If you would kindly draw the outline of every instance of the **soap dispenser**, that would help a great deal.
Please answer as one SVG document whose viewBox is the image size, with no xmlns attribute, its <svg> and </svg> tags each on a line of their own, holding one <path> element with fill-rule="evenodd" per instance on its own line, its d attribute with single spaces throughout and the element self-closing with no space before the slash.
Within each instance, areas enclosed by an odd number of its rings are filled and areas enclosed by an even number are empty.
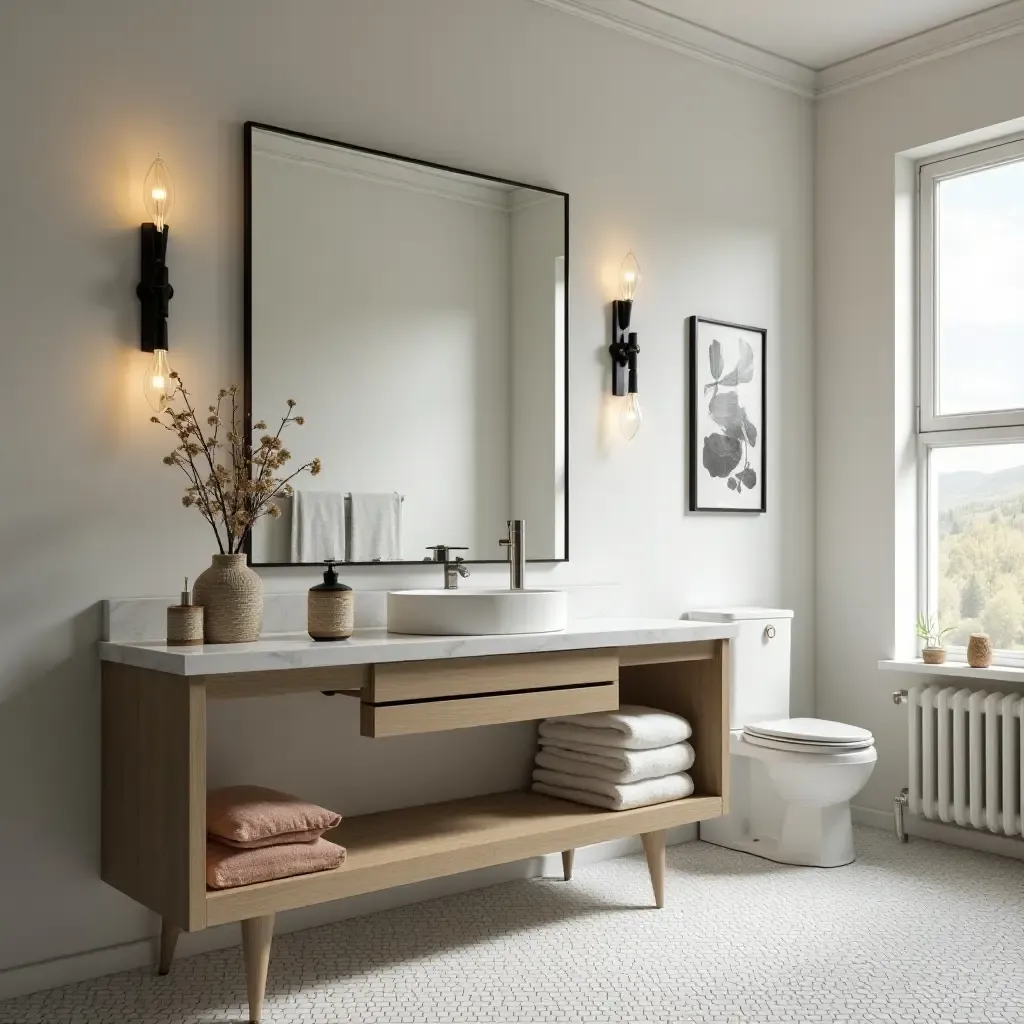
<svg viewBox="0 0 1024 1024">
<path fill-rule="evenodd" d="M 185 578 L 185 584 L 180 596 L 180 605 L 167 607 L 167 627 L 166 640 L 168 646 L 184 646 L 201 645 L 204 641 L 204 610 L 202 606 L 194 604 L 192 594 L 188 586 L 188 578 Z"/>
<path fill-rule="evenodd" d="M 338 564 L 335 560 L 326 560 L 327 569 L 324 573 L 323 582 L 310 588 L 308 594 L 307 613 L 307 627 L 309 635 L 316 641 L 332 641 L 349 639 L 354 631 L 354 593 L 350 587 L 340 582 L 334 567 Z"/>
</svg>

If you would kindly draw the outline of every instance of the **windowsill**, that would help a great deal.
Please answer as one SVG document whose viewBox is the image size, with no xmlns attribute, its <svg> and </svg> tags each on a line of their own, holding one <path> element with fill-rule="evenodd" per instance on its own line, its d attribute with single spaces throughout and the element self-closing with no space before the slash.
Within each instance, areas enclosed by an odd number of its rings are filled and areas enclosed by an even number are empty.
<svg viewBox="0 0 1024 1024">
<path fill-rule="evenodd" d="M 941 665 L 929 665 L 918 659 L 890 659 L 877 662 L 879 669 L 898 672 L 969 679 L 986 679 L 992 681 L 1024 683 L 1024 668 L 1019 667 L 994 665 L 989 668 L 973 668 L 964 662 L 947 662 Z"/>
</svg>

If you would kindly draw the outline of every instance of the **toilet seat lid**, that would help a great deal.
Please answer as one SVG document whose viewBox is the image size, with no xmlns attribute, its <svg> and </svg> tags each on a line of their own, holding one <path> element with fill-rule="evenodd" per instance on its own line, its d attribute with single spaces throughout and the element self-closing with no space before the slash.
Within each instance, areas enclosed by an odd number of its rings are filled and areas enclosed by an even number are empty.
<svg viewBox="0 0 1024 1024">
<path fill-rule="evenodd" d="M 789 743 L 824 751 L 858 750 L 873 744 L 873 737 L 869 730 L 837 722 L 811 718 L 797 718 L 754 723 L 744 727 L 744 734 L 749 737 L 769 740 L 781 744 Z"/>
</svg>

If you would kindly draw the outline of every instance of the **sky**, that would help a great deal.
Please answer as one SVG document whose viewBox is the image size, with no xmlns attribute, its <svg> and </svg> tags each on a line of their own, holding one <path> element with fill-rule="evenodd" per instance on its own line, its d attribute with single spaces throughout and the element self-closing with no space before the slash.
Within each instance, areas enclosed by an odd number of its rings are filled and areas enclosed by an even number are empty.
<svg viewBox="0 0 1024 1024">
<path fill-rule="evenodd" d="M 1024 160 L 940 181 L 938 189 L 937 214 L 939 369 L 939 413 L 952 413 L 1024 407 Z"/>
<path fill-rule="evenodd" d="M 1024 444 L 990 444 L 959 447 L 948 447 L 934 448 L 931 453 L 930 461 L 931 471 L 940 476 L 944 474 L 963 470 L 989 473 L 1015 467 L 1024 466 Z"/>
</svg>

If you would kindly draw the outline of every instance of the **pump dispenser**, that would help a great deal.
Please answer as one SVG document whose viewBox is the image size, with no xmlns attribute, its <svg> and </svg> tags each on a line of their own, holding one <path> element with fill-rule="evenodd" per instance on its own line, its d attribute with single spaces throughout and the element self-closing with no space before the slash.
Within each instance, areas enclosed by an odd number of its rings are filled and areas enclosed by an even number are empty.
<svg viewBox="0 0 1024 1024">
<path fill-rule="evenodd" d="M 325 560 L 327 568 L 323 575 L 323 582 L 309 589 L 307 607 L 307 630 L 314 641 L 332 641 L 349 639 L 354 631 L 354 593 L 351 587 L 339 581 L 335 566 L 339 563 L 334 560 Z"/>
<path fill-rule="evenodd" d="M 186 646 L 201 645 L 203 641 L 204 614 L 203 607 L 194 604 L 191 592 L 188 587 L 188 579 L 186 576 L 183 589 L 180 594 L 180 604 L 176 606 L 169 606 L 167 610 L 167 646 Z"/>
</svg>

